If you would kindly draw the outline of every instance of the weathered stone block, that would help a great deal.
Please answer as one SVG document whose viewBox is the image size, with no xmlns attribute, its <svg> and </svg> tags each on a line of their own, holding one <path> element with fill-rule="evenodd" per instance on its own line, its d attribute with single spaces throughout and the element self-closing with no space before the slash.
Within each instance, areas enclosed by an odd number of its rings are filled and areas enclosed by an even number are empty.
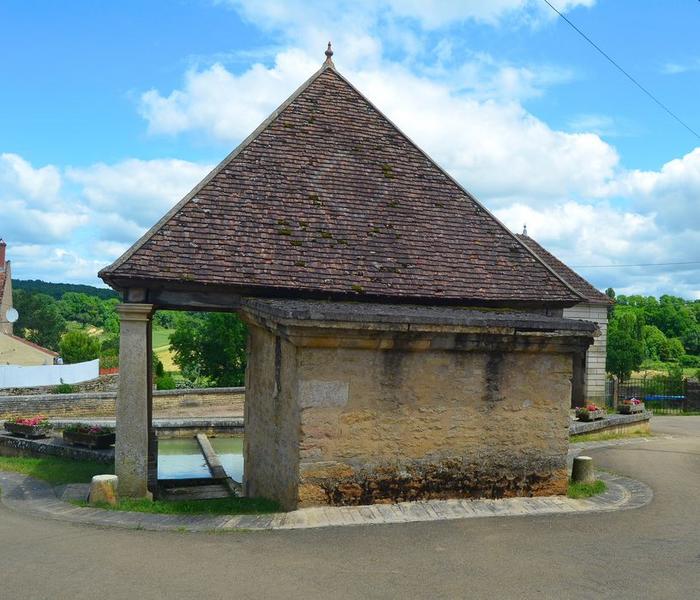
<svg viewBox="0 0 700 600">
<path fill-rule="evenodd" d="M 92 478 L 89 495 L 89 502 L 92 504 L 108 504 L 114 506 L 118 503 L 118 477 L 115 475 L 97 475 Z"/>
</svg>

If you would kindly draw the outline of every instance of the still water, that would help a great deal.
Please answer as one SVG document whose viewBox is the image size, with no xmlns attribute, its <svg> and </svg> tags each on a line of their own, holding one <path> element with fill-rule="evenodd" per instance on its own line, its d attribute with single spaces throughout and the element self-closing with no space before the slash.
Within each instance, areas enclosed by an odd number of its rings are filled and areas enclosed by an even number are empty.
<svg viewBox="0 0 700 600">
<path fill-rule="evenodd" d="M 158 439 L 158 479 L 209 478 L 211 475 L 196 439 L 192 438 L 177 438 L 173 439 Z M 236 481 L 242 481 L 243 475 L 243 435 L 238 436 L 210 437 L 209 439 L 215 451 L 218 455 L 227 474 Z"/>
</svg>

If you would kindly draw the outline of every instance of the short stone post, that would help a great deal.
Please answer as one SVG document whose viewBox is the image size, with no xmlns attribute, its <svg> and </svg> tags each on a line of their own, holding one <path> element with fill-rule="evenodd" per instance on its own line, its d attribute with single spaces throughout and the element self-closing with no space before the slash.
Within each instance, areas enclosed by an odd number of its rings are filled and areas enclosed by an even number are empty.
<svg viewBox="0 0 700 600">
<path fill-rule="evenodd" d="M 594 464 L 592 458 L 587 456 L 579 456 L 574 458 L 571 478 L 573 483 L 593 483 L 596 481 L 594 469 Z"/>
<path fill-rule="evenodd" d="M 89 495 L 89 503 L 94 505 L 107 503 L 112 506 L 116 505 L 118 501 L 118 477 L 115 475 L 97 475 L 92 478 Z"/>
<path fill-rule="evenodd" d="M 151 317 L 153 310 L 153 304 L 119 304 L 116 309 L 120 317 L 120 373 L 116 407 L 116 425 L 115 468 L 120 484 L 120 494 L 125 497 L 143 498 L 152 496 L 148 489 L 149 455 L 149 431 L 151 427 L 151 400 L 152 394 L 151 383 Z"/>
<path fill-rule="evenodd" d="M 620 384 L 619 380 L 616 376 L 612 376 L 612 406 L 616 412 L 618 407 L 619 387 L 619 383 Z"/>
</svg>

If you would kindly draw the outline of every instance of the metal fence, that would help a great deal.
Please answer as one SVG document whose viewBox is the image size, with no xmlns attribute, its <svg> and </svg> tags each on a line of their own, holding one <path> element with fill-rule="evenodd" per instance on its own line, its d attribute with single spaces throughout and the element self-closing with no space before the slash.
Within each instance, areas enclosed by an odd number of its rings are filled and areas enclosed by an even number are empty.
<svg viewBox="0 0 700 600">
<path fill-rule="evenodd" d="M 645 407 L 657 414 L 681 414 L 688 411 L 687 380 L 663 376 L 652 376 L 654 377 L 632 379 L 619 383 L 617 397 L 618 401 L 634 398 L 638 398 L 645 403 Z"/>
<path fill-rule="evenodd" d="M 605 398 L 606 408 L 611 409 L 615 409 L 615 381 L 611 378 L 605 380 Z"/>
</svg>

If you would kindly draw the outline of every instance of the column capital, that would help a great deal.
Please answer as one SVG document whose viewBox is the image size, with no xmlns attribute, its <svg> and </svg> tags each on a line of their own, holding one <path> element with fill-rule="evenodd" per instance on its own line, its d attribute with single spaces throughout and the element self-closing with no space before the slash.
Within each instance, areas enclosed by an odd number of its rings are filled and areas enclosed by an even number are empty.
<svg viewBox="0 0 700 600">
<path fill-rule="evenodd" d="M 148 321 L 151 319 L 154 308 L 154 304 L 134 303 L 121 303 L 116 306 L 115 309 L 119 315 L 121 321 L 126 321 L 124 320 L 133 321 Z"/>
</svg>

